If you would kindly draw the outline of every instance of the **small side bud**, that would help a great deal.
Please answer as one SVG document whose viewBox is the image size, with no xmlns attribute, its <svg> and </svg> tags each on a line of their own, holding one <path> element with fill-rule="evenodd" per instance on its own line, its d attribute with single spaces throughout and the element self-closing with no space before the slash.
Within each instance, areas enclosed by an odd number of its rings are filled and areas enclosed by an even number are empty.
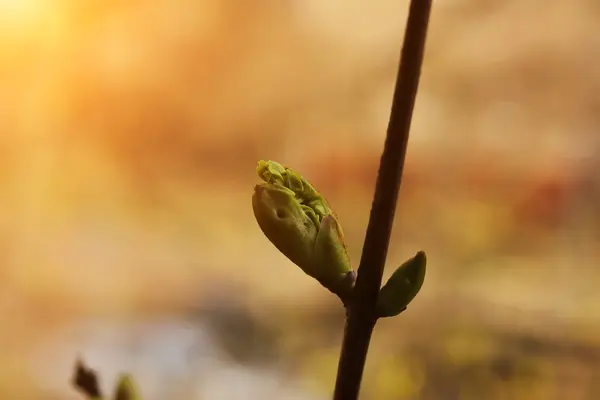
<svg viewBox="0 0 600 400">
<path fill-rule="evenodd" d="M 127 374 L 123 374 L 118 378 L 114 396 L 114 400 L 141 400 L 141 397 L 137 388 L 131 376 Z"/>
<path fill-rule="evenodd" d="M 377 313 L 379 318 L 396 316 L 405 310 L 410 302 L 414 299 L 420 290 L 424 281 L 426 269 L 426 256 L 423 251 L 419 251 L 416 255 L 405 262 L 399 267 L 396 270 L 381 289 L 378 297 L 377 308 Z"/>
</svg>

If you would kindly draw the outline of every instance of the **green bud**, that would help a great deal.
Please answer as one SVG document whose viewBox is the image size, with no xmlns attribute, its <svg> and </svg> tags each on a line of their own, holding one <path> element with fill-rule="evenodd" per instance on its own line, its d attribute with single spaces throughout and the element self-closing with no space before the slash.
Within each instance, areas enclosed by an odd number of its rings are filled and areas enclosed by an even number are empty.
<svg viewBox="0 0 600 400">
<path fill-rule="evenodd" d="M 423 251 L 419 251 L 415 256 L 405 262 L 399 267 L 396 270 L 381 289 L 379 293 L 377 305 L 377 311 L 378 317 L 390 317 L 398 315 L 406 309 L 408 305 L 416 296 L 420 290 L 424 281 L 426 269 L 426 256 Z"/>
<path fill-rule="evenodd" d="M 114 400 L 141 400 L 141 397 L 137 388 L 131 376 L 127 374 L 123 374 L 119 376 L 115 390 L 114 396 Z"/>
<path fill-rule="evenodd" d="M 275 162 L 262 160 L 258 163 L 257 174 L 265 182 L 256 186 L 252 200 L 254 214 L 259 226 L 265 235 L 275 246 L 282 253 L 306 273 L 314 278 L 331 291 L 341 296 L 352 288 L 356 276 L 351 266 L 341 227 L 335 214 L 323 196 L 305 179 L 298 173 Z"/>
</svg>

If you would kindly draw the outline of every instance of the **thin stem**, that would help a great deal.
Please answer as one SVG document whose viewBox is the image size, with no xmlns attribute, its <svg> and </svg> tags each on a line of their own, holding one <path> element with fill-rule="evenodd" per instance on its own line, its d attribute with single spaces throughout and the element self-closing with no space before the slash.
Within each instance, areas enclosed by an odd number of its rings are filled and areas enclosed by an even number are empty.
<svg viewBox="0 0 600 400">
<path fill-rule="evenodd" d="M 404 40 L 393 99 L 389 123 L 378 175 L 374 197 L 353 297 L 347 309 L 347 318 L 334 395 L 334 400 L 357 400 L 371 337 L 377 318 L 376 313 L 376 304 L 387 254 L 404 164 L 414 105 L 419 82 L 432 0 L 411 0 Z"/>
</svg>

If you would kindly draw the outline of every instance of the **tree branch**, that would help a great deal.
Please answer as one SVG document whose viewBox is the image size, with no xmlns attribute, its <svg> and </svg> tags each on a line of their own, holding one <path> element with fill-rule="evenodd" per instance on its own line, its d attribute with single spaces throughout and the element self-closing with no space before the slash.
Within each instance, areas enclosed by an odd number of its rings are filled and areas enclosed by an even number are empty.
<svg viewBox="0 0 600 400">
<path fill-rule="evenodd" d="M 347 309 L 347 318 L 334 395 L 334 400 L 357 400 L 371 336 L 377 319 L 376 312 L 376 305 L 386 259 L 403 170 L 414 105 L 419 82 L 432 0 L 411 0 L 409 12 L 387 132 L 382 156 L 367 230 L 355 288 L 353 297 Z"/>
</svg>

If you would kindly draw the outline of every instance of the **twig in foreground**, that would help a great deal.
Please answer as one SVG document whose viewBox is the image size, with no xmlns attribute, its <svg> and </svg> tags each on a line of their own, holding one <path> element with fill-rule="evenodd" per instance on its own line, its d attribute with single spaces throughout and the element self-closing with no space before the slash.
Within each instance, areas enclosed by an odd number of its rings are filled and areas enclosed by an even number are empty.
<svg viewBox="0 0 600 400">
<path fill-rule="evenodd" d="M 371 336 L 377 319 L 376 308 L 377 299 L 380 288 L 403 170 L 413 110 L 420 76 L 432 0 L 411 0 L 401 57 L 392 104 L 390 118 L 373 201 L 355 288 L 353 297 L 347 308 L 347 320 L 335 387 L 334 400 L 356 400 L 358 396 Z"/>
</svg>

